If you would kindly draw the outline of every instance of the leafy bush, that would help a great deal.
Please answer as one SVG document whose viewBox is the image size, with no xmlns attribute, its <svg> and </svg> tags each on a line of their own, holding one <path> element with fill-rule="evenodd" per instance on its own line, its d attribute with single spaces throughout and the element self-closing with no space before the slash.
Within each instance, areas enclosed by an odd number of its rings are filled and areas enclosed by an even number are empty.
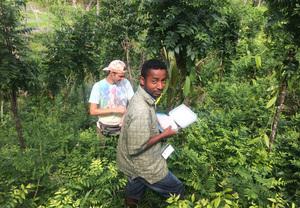
<svg viewBox="0 0 300 208">
<path fill-rule="evenodd" d="M 264 80 L 258 80 L 257 84 L 223 82 L 215 84 L 211 84 L 206 90 L 208 95 L 204 104 L 199 110 L 199 121 L 191 127 L 187 129 L 174 140 L 175 145 L 178 149 L 175 157 L 172 161 L 172 168 L 177 175 L 183 180 L 187 187 L 188 193 L 194 193 L 196 198 L 207 199 L 207 204 L 200 200 L 196 203 L 203 204 L 199 207 L 206 207 L 210 202 L 212 207 L 225 206 L 237 206 L 247 207 L 255 204 L 263 207 L 267 206 L 270 202 L 267 198 L 276 198 L 278 191 L 287 184 L 283 178 L 273 176 L 272 172 L 276 163 L 274 159 L 276 152 L 269 153 L 267 149 L 268 145 L 268 139 L 266 135 L 269 117 L 269 113 L 265 107 L 268 96 L 264 88 Z"/>
</svg>

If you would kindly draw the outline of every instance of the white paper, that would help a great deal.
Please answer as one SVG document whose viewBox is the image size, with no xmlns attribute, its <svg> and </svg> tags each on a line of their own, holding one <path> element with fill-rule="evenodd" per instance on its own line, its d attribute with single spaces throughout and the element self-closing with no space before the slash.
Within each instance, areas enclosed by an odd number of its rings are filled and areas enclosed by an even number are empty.
<svg viewBox="0 0 300 208">
<path fill-rule="evenodd" d="M 174 151 L 174 149 L 172 145 L 167 145 L 163 152 L 162 151 L 162 155 L 166 160 Z"/>
<path fill-rule="evenodd" d="M 171 126 L 172 129 L 176 131 L 180 128 L 184 128 L 197 121 L 197 115 L 189 108 L 186 105 L 182 104 L 180 105 L 169 112 L 169 115 L 161 113 L 156 113 L 160 129 L 162 131 L 170 126 Z"/>
<path fill-rule="evenodd" d="M 160 126 L 162 131 L 170 126 L 173 130 L 177 130 L 178 128 L 178 127 L 174 120 L 169 116 L 165 114 L 159 113 L 155 114 L 157 115 L 158 122 Z"/>
<path fill-rule="evenodd" d="M 186 105 L 182 104 L 180 105 L 169 112 L 169 116 L 182 128 L 184 128 L 188 126 L 194 122 L 197 121 L 197 115 L 189 108 Z"/>
</svg>

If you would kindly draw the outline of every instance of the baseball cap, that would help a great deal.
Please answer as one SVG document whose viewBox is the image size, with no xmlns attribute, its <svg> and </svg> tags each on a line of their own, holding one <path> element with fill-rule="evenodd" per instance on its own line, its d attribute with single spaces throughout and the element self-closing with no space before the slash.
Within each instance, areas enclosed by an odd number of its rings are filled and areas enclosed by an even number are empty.
<svg viewBox="0 0 300 208">
<path fill-rule="evenodd" d="M 118 73 L 125 73 L 126 71 L 126 65 L 123 61 L 119 60 L 113 60 L 108 66 L 103 69 L 105 71 L 110 71 Z"/>
</svg>

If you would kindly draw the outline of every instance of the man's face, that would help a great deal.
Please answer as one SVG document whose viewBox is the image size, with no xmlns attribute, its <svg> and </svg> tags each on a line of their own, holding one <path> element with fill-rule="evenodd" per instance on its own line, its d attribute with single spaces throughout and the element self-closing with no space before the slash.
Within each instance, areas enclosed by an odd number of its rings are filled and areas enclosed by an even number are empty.
<svg viewBox="0 0 300 208">
<path fill-rule="evenodd" d="M 151 69 L 148 73 L 146 77 L 147 78 L 141 77 L 141 80 L 140 78 L 141 85 L 152 97 L 157 98 L 161 95 L 162 92 L 165 87 L 166 82 L 167 78 L 167 70 L 163 69 Z"/>
<path fill-rule="evenodd" d="M 119 72 L 111 72 L 112 74 L 112 79 L 114 83 L 118 83 L 119 82 L 125 78 L 125 73 Z"/>
</svg>

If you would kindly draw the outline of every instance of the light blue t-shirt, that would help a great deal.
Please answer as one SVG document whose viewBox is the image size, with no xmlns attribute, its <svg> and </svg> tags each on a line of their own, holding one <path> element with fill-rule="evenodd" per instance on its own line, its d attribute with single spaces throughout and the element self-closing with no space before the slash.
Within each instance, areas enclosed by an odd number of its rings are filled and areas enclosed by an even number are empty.
<svg viewBox="0 0 300 208">
<path fill-rule="evenodd" d="M 121 106 L 126 107 L 129 101 L 133 95 L 134 94 L 133 89 L 130 83 L 126 78 L 122 80 L 116 84 L 111 84 L 105 79 L 102 80 L 94 84 L 90 95 L 89 102 L 90 103 L 98 104 L 100 108 L 113 108 Z M 121 123 L 122 119 L 122 115 L 113 113 L 103 116 L 99 116 L 99 121 L 102 123 L 110 125 L 117 125 Z"/>
</svg>

